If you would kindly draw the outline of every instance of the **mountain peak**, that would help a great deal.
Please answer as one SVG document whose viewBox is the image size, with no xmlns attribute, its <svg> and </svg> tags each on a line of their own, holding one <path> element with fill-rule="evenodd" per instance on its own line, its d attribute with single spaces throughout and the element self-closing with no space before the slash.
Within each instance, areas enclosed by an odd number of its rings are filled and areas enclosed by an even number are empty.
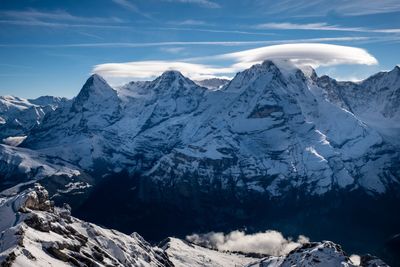
<svg viewBox="0 0 400 267">
<path fill-rule="evenodd" d="M 277 69 L 277 66 L 273 60 L 264 60 L 261 65 L 266 68 L 271 68 L 272 66 L 272 68 L 276 67 Z"/>
<path fill-rule="evenodd" d="M 101 76 L 97 74 L 92 74 L 87 80 L 83 86 L 79 93 L 75 99 L 73 104 L 73 108 L 77 109 L 77 107 L 82 105 L 90 99 L 94 98 L 93 102 L 95 102 L 113 99 L 117 99 L 117 93 Z"/>
<path fill-rule="evenodd" d="M 110 91 L 110 90 L 114 91 L 114 88 L 113 90 L 104 79 L 104 78 L 97 74 L 92 74 L 87 80 L 83 86 L 80 92 L 77 97 L 78 97 L 82 94 L 86 94 L 85 95 L 91 91 L 92 92 L 99 92 Z"/>
<path fill-rule="evenodd" d="M 291 61 L 286 59 L 276 59 L 272 60 L 267 60 L 262 63 L 263 67 L 268 67 L 269 69 L 273 69 L 277 68 L 280 72 L 280 73 L 286 77 L 288 77 L 292 75 L 296 75 L 300 72 L 306 77 L 313 79 L 313 80 L 317 78 L 317 75 L 315 71 L 311 66 L 307 65 L 297 65 Z"/>
<path fill-rule="evenodd" d="M 90 82 L 92 83 L 99 82 L 104 84 L 108 84 L 107 83 L 103 77 L 96 73 L 93 74 L 88 78 L 86 83 Z"/>
<path fill-rule="evenodd" d="M 163 80 L 161 81 L 171 82 L 175 80 L 186 79 L 182 74 L 181 72 L 174 70 L 168 70 L 164 72 L 163 72 L 161 76 L 157 79 Z"/>
<path fill-rule="evenodd" d="M 174 70 L 170 70 L 166 71 L 160 76 L 155 80 L 152 82 L 156 85 L 154 87 L 156 91 L 161 92 L 181 91 L 182 89 L 186 90 L 187 88 L 191 88 L 194 86 L 196 86 L 194 82 L 182 75 L 181 72 Z"/>
</svg>

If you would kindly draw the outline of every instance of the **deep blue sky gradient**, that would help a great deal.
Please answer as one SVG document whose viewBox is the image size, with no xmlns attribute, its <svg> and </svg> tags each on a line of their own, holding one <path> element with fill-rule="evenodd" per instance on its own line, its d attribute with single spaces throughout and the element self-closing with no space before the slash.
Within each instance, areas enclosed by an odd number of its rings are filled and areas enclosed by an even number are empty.
<svg viewBox="0 0 400 267">
<path fill-rule="evenodd" d="M 0 95 L 14 95 L 24 97 L 36 97 L 42 95 L 52 95 L 72 97 L 76 95 L 95 65 L 112 62 L 123 62 L 143 60 L 174 60 L 184 58 L 207 56 L 259 47 L 264 45 L 250 44 L 231 45 L 193 44 L 166 45 L 162 42 L 237 42 L 293 40 L 306 41 L 313 38 L 366 37 L 362 40 L 332 41 L 326 43 L 353 46 L 363 48 L 379 60 L 379 64 L 374 66 L 336 66 L 317 69 L 319 74 L 326 73 L 339 79 L 361 79 L 380 70 L 388 70 L 400 63 L 400 30 L 396 32 L 400 27 L 400 1 L 389 0 L 373 1 L 368 0 L 338 1 L 311 1 L 297 0 L 267 1 L 247 0 L 236 1 L 230 0 L 85 0 L 80 1 L 72 0 L 63 1 L 45 0 L 0 0 Z M 261 29 L 258 25 L 267 23 L 290 23 L 299 25 L 322 23 L 340 28 L 362 28 L 362 31 L 334 30 L 309 30 Z M 145 44 L 143 47 L 131 47 L 137 44 Z M 391 32 L 384 32 L 389 28 Z"/>
</svg>

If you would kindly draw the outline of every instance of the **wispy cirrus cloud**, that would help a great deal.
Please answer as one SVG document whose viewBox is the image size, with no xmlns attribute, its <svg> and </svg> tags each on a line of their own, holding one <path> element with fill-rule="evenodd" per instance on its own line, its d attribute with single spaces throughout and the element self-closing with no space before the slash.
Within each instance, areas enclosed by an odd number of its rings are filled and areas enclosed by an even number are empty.
<svg viewBox="0 0 400 267">
<path fill-rule="evenodd" d="M 336 25 L 328 25 L 330 24 L 324 22 L 312 23 L 308 23 L 302 24 L 286 22 L 277 23 L 271 22 L 273 23 L 267 23 L 256 25 L 256 27 L 254 28 L 261 29 L 284 30 L 309 30 L 330 31 L 360 31 L 363 29 L 361 28 L 343 27 Z"/>
<path fill-rule="evenodd" d="M 41 11 L 33 9 L 28 9 L 26 10 L 8 10 L 0 11 L 0 18 L 1 16 L 0 24 L 6 25 L 29 26 L 54 27 L 89 28 L 122 28 L 125 27 L 121 25 L 124 21 L 117 17 L 84 17 L 73 15 L 63 10 L 45 11 Z"/>
<path fill-rule="evenodd" d="M 338 25 L 332 25 L 325 22 L 311 23 L 306 23 L 302 24 L 298 23 L 284 22 L 276 23 L 273 22 L 269 23 L 259 24 L 254 27 L 260 29 L 284 30 L 303 30 L 326 31 L 337 31 L 358 32 L 381 33 L 399 33 L 400 29 L 396 28 L 382 29 L 376 29 L 361 27 L 346 27 Z"/>
<path fill-rule="evenodd" d="M 188 19 L 189 20 L 177 21 L 170 21 L 169 24 L 177 25 L 188 26 L 199 26 L 210 25 L 210 24 L 204 21 L 200 20 Z"/>
<path fill-rule="evenodd" d="M 161 47 L 160 50 L 164 52 L 166 52 L 172 54 L 177 54 L 182 53 L 187 49 L 184 47 Z"/>
<path fill-rule="evenodd" d="M 64 28 L 87 28 L 108 29 L 128 29 L 128 27 L 127 26 L 117 25 L 110 25 L 88 24 L 83 24 L 56 22 L 35 21 L 21 20 L 0 20 L 0 25 L 9 25 L 24 26 L 43 27 Z"/>
<path fill-rule="evenodd" d="M 191 32 L 196 31 L 196 32 L 215 33 L 220 33 L 235 34 L 246 35 L 265 36 L 269 36 L 276 35 L 273 33 L 257 32 L 253 31 L 237 30 L 222 29 L 206 28 L 185 27 L 184 27 L 160 27 L 156 28 L 151 28 L 155 30 L 176 31 L 187 31 Z"/>
<path fill-rule="evenodd" d="M 34 9 L 28 9 L 26 10 L 8 10 L 0 11 L 0 16 L 4 18 L 8 18 L 12 19 L 30 21 L 35 21 L 43 19 L 45 20 L 58 21 L 82 22 L 101 23 L 107 23 L 111 22 L 116 23 L 120 23 L 124 21 L 117 17 L 104 18 L 98 17 L 82 17 L 73 15 L 63 10 L 56 10 L 49 12 L 41 11 Z"/>
<path fill-rule="evenodd" d="M 257 1 L 256 4 L 259 7 L 265 8 L 267 14 L 285 14 L 289 16 L 297 16 L 301 17 L 312 16 L 323 16 L 330 13 L 333 13 L 344 16 L 355 16 L 396 12 L 400 12 L 400 2 L 397 0 L 385 0 L 375 1 L 355 0 L 351 1 L 345 0 L 338 0 L 334 1 L 324 0 L 311 1 L 305 0 L 283 0 L 279 1 Z"/>
<path fill-rule="evenodd" d="M 152 20 L 153 18 L 152 16 L 145 12 L 144 12 L 138 8 L 138 6 L 131 1 L 127 0 L 113 0 L 111 1 L 123 8 L 140 15 L 144 17 Z"/>
<path fill-rule="evenodd" d="M 121 77 L 135 79 L 150 79 L 155 77 L 167 70 L 176 70 L 181 71 L 184 75 L 194 79 L 202 79 L 216 77 L 231 77 L 237 72 L 268 59 L 271 60 L 289 60 L 294 64 L 299 66 L 310 65 L 315 68 L 322 66 L 331 66 L 345 64 L 375 65 L 379 62 L 364 49 L 353 47 L 328 44 L 312 43 L 298 43 L 294 44 L 287 44 L 268 46 L 231 53 L 189 59 L 165 61 L 156 60 L 148 61 L 140 61 L 120 63 L 109 63 L 96 65 L 92 71 L 108 78 Z M 212 62 L 218 62 L 213 65 Z"/>
<path fill-rule="evenodd" d="M 338 37 L 318 38 L 296 39 L 270 40 L 248 41 L 182 41 L 160 42 L 115 42 L 82 43 L 60 44 L 0 44 L 0 47 L 20 47 L 43 48 L 128 48 L 151 47 L 183 46 L 238 46 L 261 45 L 268 45 L 290 43 L 320 42 L 355 42 L 360 41 L 364 42 L 370 40 L 370 37 L 364 37 L 360 36 L 358 37 Z"/>
<path fill-rule="evenodd" d="M 163 0 L 161 1 L 168 2 L 182 3 L 191 4 L 195 4 L 202 7 L 209 8 L 221 8 L 221 6 L 217 3 L 213 1 L 207 0 Z"/>
</svg>

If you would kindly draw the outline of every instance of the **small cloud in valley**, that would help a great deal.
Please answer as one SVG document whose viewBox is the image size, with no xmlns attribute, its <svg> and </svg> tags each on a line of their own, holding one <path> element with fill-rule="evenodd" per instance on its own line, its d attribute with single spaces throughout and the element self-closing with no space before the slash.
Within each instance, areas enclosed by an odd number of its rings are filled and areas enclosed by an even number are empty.
<svg viewBox="0 0 400 267">
<path fill-rule="evenodd" d="M 289 238 L 285 238 L 282 233 L 272 230 L 250 234 L 240 230 L 236 230 L 226 234 L 219 232 L 212 232 L 204 234 L 193 234 L 186 237 L 189 242 L 206 247 L 223 251 L 227 251 L 249 253 L 256 253 L 277 256 L 286 255 L 291 251 L 306 243 L 310 242 L 308 237 L 301 235 L 295 240 Z"/>
</svg>

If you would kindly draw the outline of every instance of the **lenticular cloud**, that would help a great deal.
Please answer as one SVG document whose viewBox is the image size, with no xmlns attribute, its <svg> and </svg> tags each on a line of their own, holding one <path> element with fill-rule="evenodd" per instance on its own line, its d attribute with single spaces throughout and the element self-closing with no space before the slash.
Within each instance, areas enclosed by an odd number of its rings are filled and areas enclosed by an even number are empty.
<svg viewBox="0 0 400 267">
<path fill-rule="evenodd" d="M 241 71 L 265 60 L 288 60 L 299 66 L 309 65 L 315 68 L 322 66 L 328 66 L 346 64 L 350 64 L 373 65 L 378 63 L 376 58 L 363 49 L 354 47 L 328 44 L 308 43 L 296 43 L 292 44 L 287 44 L 268 46 L 231 53 L 193 59 L 174 60 L 168 61 L 163 60 L 143 61 L 139 61 L 120 63 L 111 63 L 101 64 L 94 67 L 93 72 L 101 75 L 107 78 L 122 77 L 136 79 L 150 79 L 160 75 L 163 72 L 167 70 L 178 70 L 191 79 L 200 79 L 216 77 L 232 77 L 236 72 Z M 211 65 L 212 61 L 216 63 Z"/>
<path fill-rule="evenodd" d="M 231 59 L 237 62 L 242 66 L 247 65 L 247 67 L 267 59 L 271 60 L 278 59 L 287 59 L 298 65 L 309 65 L 315 68 L 321 66 L 327 66 L 345 64 L 375 65 L 379 62 L 364 49 L 354 47 L 328 44 L 306 43 L 299 43 L 297 44 L 286 44 L 269 46 L 232 53 L 221 55 L 220 58 Z"/>
</svg>

